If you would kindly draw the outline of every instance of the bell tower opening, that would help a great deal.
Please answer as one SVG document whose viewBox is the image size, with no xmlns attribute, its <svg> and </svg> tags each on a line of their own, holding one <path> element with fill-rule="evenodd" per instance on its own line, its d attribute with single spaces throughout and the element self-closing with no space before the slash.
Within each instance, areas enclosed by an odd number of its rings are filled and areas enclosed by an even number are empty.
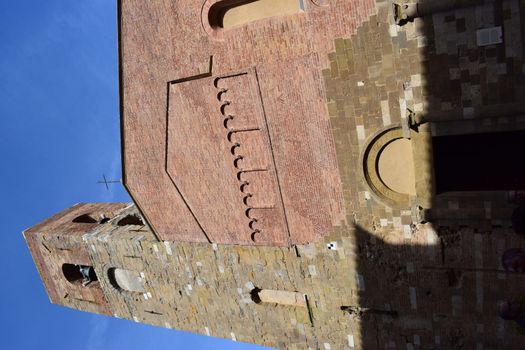
<svg viewBox="0 0 525 350">
<path fill-rule="evenodd" d="M 94 282 L 98 281 L 98 278 L 93 267 L 91 266 L 66 263 L 62 265 L 62 270 L 63 274 L 67 281 L 74 285 L 78 285 L 87 286 Z"/>
<path fill-rule="evenodd" d="M 75 223 L 95 223 L 99 222 L 92 216 L 88 214 L 85 214 L 81 215 L 72 220 Z"/>
</svg>

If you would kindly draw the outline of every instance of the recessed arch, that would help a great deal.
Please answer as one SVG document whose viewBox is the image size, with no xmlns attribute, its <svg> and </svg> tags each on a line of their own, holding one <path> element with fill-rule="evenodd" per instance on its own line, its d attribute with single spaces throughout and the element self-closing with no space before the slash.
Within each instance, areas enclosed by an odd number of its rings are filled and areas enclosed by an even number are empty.
<svg viewBox="0 0 525 350">
<path fill-rule="evenodd" d="M 400 193 L 404 193 L 415 196 L 416 195 L 415 176 L 414 163 L 412 155 L 412 141 L 406 138 L 399 138 L 392 141 L 385 145 L 379 154 L 377 163 L 378 173 L 383 183 L 394 192 Z"/>
<path fill-rule="evenodd" d="M 113 213 L 96 212 L 94 213 L 85 213 L 78 216 L 73 219 L 72 222 L 77 223 L 87 223 L 92 224 L 96 223 L 99 224 L 103 224 L 109 221 L 113 217 Z"/>
<path fill-rule="evenodd" d="M 138 292 L 142 293 L 145 292 L 144 282 L 142 277 L 140 273 L 135 271 L 120 268 L 116 268 L 112 267 L 114 268 L 109 268 L 107 273 L 110 284 L 116 289 L 120 291 L 131 292 Z"/>
<path fill-rule="evenodd" d="M 304 0 L 207 0 L 203 6 L 201 17 L 203 27 L 206 32 L 217 39 L 222 38 L 222 31 L 232 28 L 240 27 L 249 23 L 274 17 L 290 15 L 302 12 L 305 10 Z"/>
<path fill-rule="evenodd" d="M 400 125 L 395 125 L 380 131 L 371 137 L 370 141 L 367 143 L 361 156 L 363 174 L 366 182 L 373 193 L 389 205 L 410 206 L 410 196 L 415 194 L 415 189 L 411 190 L 412 193 L 406 193 L 398 192 L 395 189 L 388 187 L 390 179 L 386 176 L 391 174 L 380 173 L 380 168 L 379 164 L 381 156 L 388 156 L 389 152 L 383 153 L 396 142 L 403 142 L 404 138 L 402 129 Z M 410 162 L 407 163 L 413 164 L 412 146 L 408 147 L 400 147 L 407 153 L 402 156 Z M 394 184 L 395 182 L 395 177 L 402 176 L 405 174 L 394 174 Z M 411 183 L 410 187 L 416 186 Z M 396 155 L 397 151 L 391 154 Z M 410 140 L 405 140 L 410 143 Z M 386 164 L 388 168 L 388 162 Z"/>
<path fill-rule="evenodd" d="M 130 215 L 128 215 L 118 221 L 117 225 L 120 226 L 133 225 L 137 225 L 144 226 L 144 222 L 143 221 L 138 215 L 132 214 Z"/>
<path fill-rule="evenodd" d="M 75 223 L 96 223 L 99 221 L 92 216 L 93 215 L 87 214 L 83 214 L 79 216 L 78 216 L 72 220 Z"/>
</svg>

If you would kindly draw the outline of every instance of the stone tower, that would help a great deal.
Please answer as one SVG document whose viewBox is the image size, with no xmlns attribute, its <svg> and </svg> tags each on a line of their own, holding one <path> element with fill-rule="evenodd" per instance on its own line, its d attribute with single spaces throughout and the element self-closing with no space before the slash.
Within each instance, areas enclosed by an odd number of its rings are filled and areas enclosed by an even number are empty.
<svg viewBox="0 0 525 350">
<path fill-rule="evenodd" d="M 84 311 L 110 315 L 111 311 L 98 278 L 96 270 L 87 272 L 92 282 L 87 285 L 83 285 L 83 277 L 80 271 L 80 266 L 91 267 L 95 265 L 84 237 L 99 230 L 99 225 L 104 223 L 113 218 L 127 206 L 126 204 L 111 203 L 113 204 L 78 204 L 25 231 L 24 236 L 35 262 L 36 266 L 43 281 L 51 302 Z"/>
<path fill-rule="evenodd" d="M 124 183 L 135 204 L 79 204 L 26 231 L 24 235 L 52 302 L 82 310 L 101 313 L 155 325 L 286 349 L 441 349 L 478 348 L 521 349 L 522 338 L 516 325 L 499 317 L 500 301 L 520 301 L 525 291 L 525 276 L 501 262 L 506 251 L 525 256 L 519 225 L 524 206 L 525 164 L 517 155 L 525 146 L 524 0 L 461 0 L 397 3 L 381 0 L 263 0 L 255 1 L 191 0 L 119 1 L 120 85 Z"/>
</svg>

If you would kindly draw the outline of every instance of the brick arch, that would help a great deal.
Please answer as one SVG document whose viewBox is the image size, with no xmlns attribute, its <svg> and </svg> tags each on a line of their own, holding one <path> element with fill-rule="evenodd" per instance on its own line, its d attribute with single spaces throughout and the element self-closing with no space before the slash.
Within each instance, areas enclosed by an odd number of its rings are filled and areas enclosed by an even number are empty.
<svg viewBox="0 0 525 350">
<path fill-rule="evenodd" d="M 204 30 L 211 38 L 218 40 L 222 40 L 224 31 L 229 30 L 220 26 L 218 22 L 222 10 L 227 9 L 224 13 L 228 10 L 238 5 L 243 5 L 259 1 L 261 0 L 206 0 L 202 6 L 201 15 L 201 22 Z M 324 6 L 327 0 L 311 0 L 315 5 Z M 295 0 L 301 3 L 301 11 L 305 11 L 304 4 L 305 0 Z M 268 15 L 268 18 L 278 16 L 277 14 Z M 214 7 L 218 11 L 214 15 Z M 247 21 L 245 24 L 249 23 L 251 21 Z"/>
<path fill-rule="evenodd" d="M 222 28 L 214 27 L 210 24 L 209 18 L 210 14 L 210 9 L 217 3 L 225 1 L 232 2 L 232 0 L 206 0 L 202 6 L 201 15 L 201 23 L 204 30 L 208 35 L 214 39 L 218 40 L 222 40 L 223 37 L 222 32 L 223 32 Z M 233 0 L 233 2 L 240 2 L 244 0 Z"/>
</svg>

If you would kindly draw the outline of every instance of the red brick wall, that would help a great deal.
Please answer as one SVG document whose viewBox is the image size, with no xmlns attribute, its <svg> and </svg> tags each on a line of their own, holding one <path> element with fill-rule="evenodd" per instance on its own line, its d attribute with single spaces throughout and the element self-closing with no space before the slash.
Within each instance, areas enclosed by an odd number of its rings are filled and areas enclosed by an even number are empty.
<svg viewBox="0 0 525 350">
<path fill-rule="evenodd" d="M 245 218 L 241 218 L 238 200 L 233 198 L 235 183 L 225 184 L 223 180 L 231 175 L 220 176 L 218 164 L 229 163 L 231 155 L 218 156 L 217 163 L 200 157 L 209 153 L 206 149 L 222 149 L 224 140 L 207 139 L 208 145 L 202 145 L 202 134 L 207 129 L 200 124 L 201 133 L 183 134 L 182 130 L 190 131 L 195 123 L 202 123 L 204 116 L 218 115 L 217 105 L 211 92 L 199 106 L 193 106 L 195 95 L 191 88 L 177 91 L 176 104 L 169 103 L 167 91 L 168 82 L 198 75 L 218 77 L 255 67 L 263 109 L 260 117 L 265 120 L 268 133 L 266 152 L 254 146 L 249 152 L 252 159 L 273 155 L 278 189 L 268 191 L 268 197 L 278 196 L 277 205 L 284 205 L 283 212 L 258 214 L 268 231 L 259 243 L 283 245 L 313 241 L 327 234 L 345 219 L 340 180 L 338 175 L 333 138 L 325 105 L 324 88 L 320 73 L 328 64 L 328 52 L 333 51 L 333 38 L 348 36 L 375 11 L 374 0 L 329 1 L 326 6 L 317 6 L 317 2 L 305 1 L 305 13 L 266 19 L 221 32 L 216 32 L 206 24 L 206 9 L 213 1 L 202 7 L 202 2 L 161 0 L 149 1 L 123 0 L 121 6 L 121 81 L 125 184 L 159 237 L 166 240 L 183 241 L 211 241 L 219 243 L 253 244 L 250 238 L 251 230 L 246 230 Z M 176 120 L 181 128 L 167 133 L 167 120 Z M 193 173 L 186 162 L 194 155 L 198 171 Z M 253 88 L 249 84 L 240 87 L 251 93 Z M 210 55 L 214 61 L 210 73 Z"/>
</svg>

